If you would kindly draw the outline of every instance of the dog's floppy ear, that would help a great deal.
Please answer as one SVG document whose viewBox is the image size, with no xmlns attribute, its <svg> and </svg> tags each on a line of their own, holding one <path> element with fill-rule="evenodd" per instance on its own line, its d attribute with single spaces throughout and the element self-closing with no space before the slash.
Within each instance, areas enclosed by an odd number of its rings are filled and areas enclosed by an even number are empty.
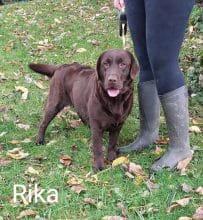
<svg viewBox="0 0 203 220">
<path fill-rule="evenodd" d="M 99 57 L 97 61 L 97 64 L 96 68 L 97 72 L 97 77 L 99 81 L 100 79 L 100 82 L 103 78 L 103 76 L 101 68 L 101 63 L 103 56 L 105 52 L 103 52 Z"/>
<path fill-rule="evenodd" d="M 129 55 L 130 53 L 131 59 L 131 63 L 130 76 L 132 80 L 134 80 L 140 69 L 139 66 L 135 60 L 131 52 L 128 51 Z"/>
</svg>

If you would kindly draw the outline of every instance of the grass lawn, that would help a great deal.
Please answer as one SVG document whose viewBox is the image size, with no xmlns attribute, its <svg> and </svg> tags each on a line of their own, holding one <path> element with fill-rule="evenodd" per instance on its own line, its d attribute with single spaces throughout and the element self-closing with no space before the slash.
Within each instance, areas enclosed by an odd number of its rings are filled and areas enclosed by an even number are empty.
<svg viewBox="0 0 203 220">
<path fill-rule="evenodd" d="M 126 155 L 131 162 L 138 164 L 142 167 L 145 173 L 145 177 L 138 175 L 129 178 L 121 166 L 112 167 L 108 164 L 106 170 L 94 175 L 91 165 L 92 157 L 90 146 L 90 130 L 84 125 L 77 122 L 78 116 L 74 114 L 73 109 L 65 109 L 50 125 L 46 134 L 46 146 L 36 146 L 34 142 L 38 129 L 38 125 L 43 113 L 43 107 L 49 87 L 49 81 L 28 69 L 28 63 L 33 62 L 62 64 L 76 61 L 88 65 L 95 66 L 100 53 L 109 48 L 122 48 L 122 40 L 118 37 L 117 12 L 113 7 L 113 1 L 80 0 L 82 1 L 57 0 L 53 1 L 37 0 L 0 6 L 0 136 L 0 220 L 23 218 L 22 211 L 28 210 L 23 219 L 72 219 L 78 219 L 99 220 L 106 216 L 121 216 L 131 220 L 138 219 L 175 220 L 182 216 L 187 216 L 191 217 L 202 203 L 202 195 L 193 191 L 203 185 L 203 152 L 202 133 L 190 132 L 191 146 L 194 151 L 193 161 L 188 165 L 185 176 L 178 171 L 171 172 L 164 170 L 155 175 L 150 176 L 148 169 L 167 147 L 165 141 L 167 137 L 166 125 L 162 115 L 161 120 L 160 136 L 162 142 L 147 149 L 140 153 L 133 153 Z M 203 11 L 196 6 L 193 11 L 193 17 L 182 49 L 181 66 L 187 74 L 186 78 L 196 92 L 195 78 L 189 74 L 199 71 L 199 60 L 201 39 L 198 21 L 195 20 Z M 58 203 L 27 202 L 12 203 L 14 184 L 23 184 L 32 191 L 35 183 L 44 190 L 56 189 L 58 193 Z M 139 131 L 139 120 L 137 96 L 136 90 L 133 110 L 121 132 L 119 142 L 120 146 L 130 143 L 137 135 Z M 202 129 L 201 106 L 195 97 L 202 97 L 198 95 L 190 99 L 190 126 L 196 126 Z M 167 208 L 171 206 L 174 201 L 190 197 L 188 204 L 183 207 L 178 205 L 172 210 L 167 212 Z M 14 148 L 22 148 L 19 154 L 13 156 L 8 152 Z M 71 164 L 65 166 L 63 161 L 70 162 L 61 155 L 70 155 Z M 128 35 L 129 50 L 133 51 L 131 40 Z M 108 137 L 105 136 L 103 145 L 107 146 Z M 182 184 L 188 186 L 187 190 L 181 188 Z M 75 181 L 79 188 L 73 187 Z M 26 158 L 14 159 L 18 156 Z M 57 199 L 53 195 L 52 200 Z M 45 192 L 44 197 L 49 194 Z"/>
</svg>

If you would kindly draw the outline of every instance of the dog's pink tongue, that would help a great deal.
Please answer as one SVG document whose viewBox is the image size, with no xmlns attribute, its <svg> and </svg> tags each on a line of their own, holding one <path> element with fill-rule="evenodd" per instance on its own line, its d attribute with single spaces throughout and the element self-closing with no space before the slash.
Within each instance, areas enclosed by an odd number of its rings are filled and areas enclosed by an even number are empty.
<svg viewBox="0 0 203 220">
<path fill-rule="evenodd" d="M 119 90 L 117 89 L 108 89 L 107 91 L 109 96 L 111 97 L 115 97 L 119 95 Z"/>
</svg>

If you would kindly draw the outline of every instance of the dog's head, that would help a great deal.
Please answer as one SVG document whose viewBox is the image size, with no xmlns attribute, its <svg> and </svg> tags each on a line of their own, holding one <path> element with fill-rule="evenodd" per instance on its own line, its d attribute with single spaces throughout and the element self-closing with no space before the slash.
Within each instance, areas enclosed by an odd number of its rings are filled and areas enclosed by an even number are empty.
<svg viewBox="0 0 203 220">
<path fill-rule="evenodd" d="M 110 97 L 116 97 L 120 94 L 122 94 L 124 90 L 125 91 L 127 86 L 129 86 L 129 84 L 135 77 L 139 70 L 139 68 L 134 59 L 133 55 L 128 51 L 120 49 L 112 49 L 101 54 L 97 62 L 97 68 L 98 80 L 101 82 L 104 89 Z"/>
</svg>

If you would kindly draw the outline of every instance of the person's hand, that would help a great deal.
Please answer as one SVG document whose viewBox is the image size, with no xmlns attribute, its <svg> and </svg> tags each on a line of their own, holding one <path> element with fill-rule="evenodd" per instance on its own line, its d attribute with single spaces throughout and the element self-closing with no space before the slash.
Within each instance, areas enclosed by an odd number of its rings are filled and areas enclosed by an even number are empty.
<svg viewBox="0 0 203 220">
<path fill-rule="evenodd" d="M 124 0 L 114 0 L 114 7 L 118 9 L 119 10 L 121 10 L 125 7 Z"/>
</svg>

